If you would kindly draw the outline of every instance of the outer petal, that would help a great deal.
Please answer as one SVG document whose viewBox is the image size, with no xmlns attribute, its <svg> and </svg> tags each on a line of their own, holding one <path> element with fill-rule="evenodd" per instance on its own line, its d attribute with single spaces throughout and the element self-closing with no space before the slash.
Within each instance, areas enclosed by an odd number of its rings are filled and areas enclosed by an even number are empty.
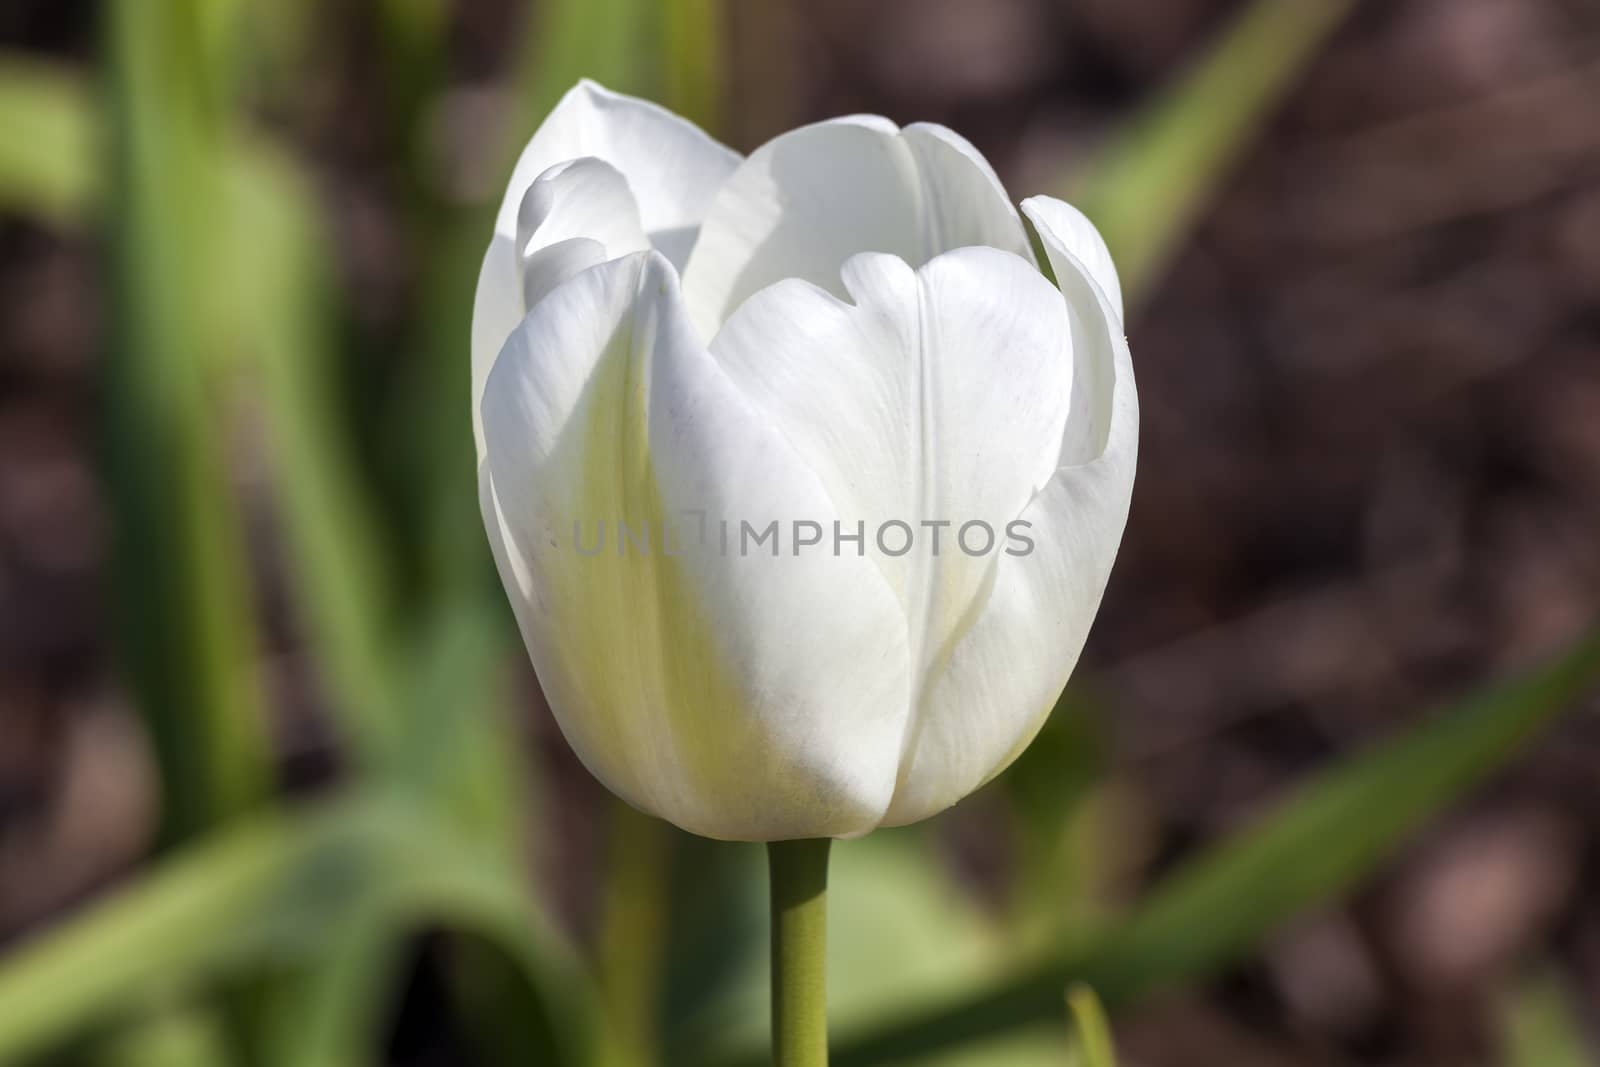
<svg viewBox="0 0 1600 1067">
<path fill-rule="evenodd" d="M 1114 344 L 1126 344 L 1120 312 L 1120 284 L 1106 244 L 1084 215 L 1063 202 L 1044 195 L 1025 199 L 1022 208 L 1040 236 L 1060 288 L 1072 313 L 1073 336 L 1077 360 L 1071 410 L 1060 459 L 1061 466 L 1085 465 L 1107 451 L 1120 412 L 1118 396 L 1131 403 L 1132 425 L 1126 428 L 1137 444 L 1137 402 L 1130 363 L 1124 372 L 1114 353 L 1109 357 L 1101 342 L 1102 329 Z M 1127 475 L 1131 485 L 1134 455 L 1129 453 Z M 1101 305 L 1110 305 L 1116 317 L 1101 315 Z"/>
<path fill-rule="evenodd" d="M 821 478 L 851 533 L 864 520 L 866 554 L 882 571 L 905 609 L 917 685 L 970 623 L 970 610 L 986 585 L 1005 538 L 1005 526 L 1055 473 L 1070 397 L 1070 323 L 1060 295 L 1030 262 L 993 248 L 969 247 L 940 255 L 916 271 L 893 255 L 859 254 L 845 265 L 843 280 L 854 306 L 802 281 L 788 280 L 757 293 L 737 311 L 713 342 L 713 352 L 739 386 Z"/>
<path fill-rule="evenodd" d="M 485 253 L 477 284 L 471 329 L 471 388 L 472 420 L 479 464 L 483 463 L 484 447 L 480 403 L 487 377 L 501 348 L 526 311 L 519 274 L 515 237 L 496 232 Z"/>
<path fill-rule="evenodd" d="M 523 192 L 553 165 L 582 157 L 594 157 L 614 167 L 627 182 L 638 205 L 639 217 L 649 241 L 681 270 L 696 232 L 717 190 L 740 162 L 738 154 L 716 142 L 693 124 L 650 102 L 612 92 L 586 79 L 564 96 L 529 142 L 517 162 L 497 219 L 496 231 L 514 236 Z"/>
<path fill-rule="evenodd" d="M 714 193 L 741 158 L 687 121 L 652 103 L 609 91 L 586 79 L 564 96 L 519 156 L 498 213 L 495 231 L 480 271 L 472 328 L 472 411 L 480 461 L 483 449 L 479 410 L 483 384 L 502 345 L 535 299 L 572 275 L 599 262 L 653 245 L 681 268 Z"/>
<path fill-rule="evenodd" d="M 528 309 L 565 280 L 601 262 L 649 248 L 631 192 L 620 173 L 604 161 L 589 157 L 555 164 L 537 178 L 522 195 L 514 240 L 497 231 L 486 253 L 478 283 L 472 327 L 472 407 L 474 432 L 481 464 L 483 447 L 480 407 L 483 386 L 501 346 Z"/>
<path fill-rule="evenodd" d="M 822 486 L 696 340 L 682 313 L 675 272 L 659 254 L 646 253 L 600 264 L 552 290 L 513 333 L 492 372 L 482 401 L 488 466 L 484 517 L 534 665 L 565 735 L 596 776 L 633 804 L 704 836 L 758 840 L 864 832 L 880 819 L 892 792 L 906 715 L 907 655 L 900 606 L 869 560 L 787 552 L 740 554 L 737 522 L 808 517 L 830 522 L 834 509 Z M 719 553 L 717 519 L 735 520 L 731 554 Z M 635 534 L 627 551 L 619 551 L 618 519 Z M 701 544 L 694 511 L 706 513 L 709 537 Z M 601 522 L 608 527 L 600 553 L 591 550 Z"/>
<path fill-rule="evenodd" d="M 1062 444 L 1064 465 L 1018 517 L 1031 524 L 1032 553 L 1003 557 L 995 568 L 992 585 L 971 627 L 927 689 L 886 825 L 917 821 L 951 805 L 1003 770 L 1037 733 L 1075 666 L 1107 582 L 1128 514 L 1137 451 L 1138 409 L 1130 357 L 1115 307 L 1083 261 L 1050 223 L 1061 214 L 1041 209 L 1038 198 L 1023 205 L 1039 231 L 1069 309 L 1075 358 L 1072 419 Z"/>
<path fill-rule="evenodd" d="M 1118 322 L 1124 321 L 1124 305 L 1120 281 L 1109 250 L 1101 234 L 1085 214 L 1074 206 L 1050 196 L 1034 196 L 1023 201 L 1023 211 L 1041 232 L 1047 226 L 1053 235 L 1057 254 L 1064 252 L 1076 259 L 1080 268 L 1101 290 L 1115 310 Z"/>
<path fill-rule="evenodd" d="M 684 273 L 684 289 L 695 326 L 708 338 L 752 294 L 784 278 L 797 277 L 841 296 L 840 268 L 851 255 L 865 251 L 891 252 L 915 267 L 946 251 L 975 244 L 1009 250 L 1032 262 L 1032 254 L 1022 224 L 992 169 L 969 143 L 944 127 L 921 123 L 902 130 L 878 116 L 856 116 L 814 124 L 786 133 L 756 150 L 724 184 L 709 212 Z"/>
<path fill-rule="evenodd" d="M 504 342 L 526 311 L 562 282 L 599 263 L 651 247 L 643 233 L 635 203 L 621 174 L 600 159 L 584 158 L 557 164 L 538 177 L 524 192 L 514 240 L 495 233 L 480 272 L 472 326 L 472 383 L 473 423 L 480 464 L 484 455 L 480 403 L 485 380 Z"/>
<path fill-rule="evenodd" d="M 613 166 L 591 156 L 557 164 L 539 176 L 524 194 L 518 217 L 517 243 L 524 307 L 531 307 L 563 280 L 600 262 L 651 248 L 642 227 L 637 206 L 625 179 Z"/>
</svg>

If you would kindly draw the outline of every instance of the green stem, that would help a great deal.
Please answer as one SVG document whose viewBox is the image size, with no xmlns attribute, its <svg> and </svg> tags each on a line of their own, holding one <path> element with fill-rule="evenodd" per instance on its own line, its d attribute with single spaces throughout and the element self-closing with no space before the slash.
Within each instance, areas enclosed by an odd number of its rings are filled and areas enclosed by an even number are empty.
<svg viewBox="0 0 1600 1067">
<path fill-rule="evenodd" d="M 773 1067 L 825 1067 L 828 1062 L 826 1004 L 826 890 L 830 838 L 775 842 L 768 845 L 772 923 L 771 967 Z"/>
<path fill-rule="evenodd" d="M 608 866 L 598 943 L 600 985 L 607 1020 L 606 1033 L 610 1062 L 627 1067 L 648 1067 L 657 1062 L 658 1032 L 657 1022 L 669 919 L 667 911 L 672 840 L 667 825 L 637 811 L 619 800 L 612 803 Z"/>
</svg>

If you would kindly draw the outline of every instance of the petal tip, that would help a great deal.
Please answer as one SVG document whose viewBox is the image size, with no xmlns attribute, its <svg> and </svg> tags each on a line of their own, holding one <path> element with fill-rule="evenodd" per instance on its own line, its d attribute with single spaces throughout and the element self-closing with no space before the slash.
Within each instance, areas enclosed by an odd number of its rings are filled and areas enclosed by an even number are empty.
<svg viewBox="0 0 1600 1067">
<path fill-rule="evenodd" d="M 1106 302 L 1115 314 L 1117 329 L 1122 330 L 1125 319 L 1124 299 L 1115 261 L 1103 236 L 1092 220 L 1080 208 L 1057 198 L 1043 194 L 1027 197 L 1020 202 L 1022 213 L 1030 221 L 1051 254 L 1064 256 Z"/>
</svg>

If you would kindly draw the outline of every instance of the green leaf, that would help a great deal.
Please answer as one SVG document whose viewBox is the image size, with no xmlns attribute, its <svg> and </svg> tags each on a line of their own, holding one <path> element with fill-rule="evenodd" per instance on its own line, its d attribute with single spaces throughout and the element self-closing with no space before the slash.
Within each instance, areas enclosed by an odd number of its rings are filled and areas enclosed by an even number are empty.
<svg viewBox="0 0 1600 1067">
<path fill-rule="evenodd" d="M 616 91 L 649 94 L 657 53 L 653 0 L 551 0 L 537 8 L 538 17 L 525 41 L 526 53 L 518 72 L 519 86 L 515 127 L 507 147 L 519 149 L 563 94 L 583 78 L 591 78 Z"/>
<path fill-rule="evenodd" d="M 1103 923 L 1112 895 L 1109 884 L 1133 862 L 1127 854 L 1126 813 L 1118 812 L 1117 790 L 1104 788 L 1110 755 L 1106 707 L 1079 682 L 1064 692 L 1037 737 L 993 786 L 1006 799 L 1018 855 L 1008 917 L 1019 938 L 1068 936 L 1075 930 Z"/>
<path fill-rule="evenodd" d="M 232 287 L 244 295 L 232 331 L 259 371 L 261 411 L 269 445 L 268 460 L 282 510 L 296 604 L 305 614 L 311 646 L 332 690 L 334 713 L 359 763 L 369 767 L 392 762 L 400 743 L 396 666 L 383 620 L 392 615 L 390 584 L 391 551 L 352 459 L 332 381 L 338 357 L 331 340 L 327 294 L 334 289 L 327 266 L 331 258 L 307 182 L 290 160 L 261 143 L 236 144 L 228 162 L 230 209 L 235 234 L 225 266 Z"/>
<path fill-rule="evenodd" d="M 24 55 L 0 54 L 0 212 L 16 212 L 66 227 L 82 224 L 98 191 L 98 172 L 94 165 L 97 148 L 97 129 L 87 88 L 75 73 Z"/>
<path fill-rule="evenodd" d="M 163 840 L 171 844 L 237 813 L 266 796 L 272 773 L 256 664 L 257 643 L 237 505 L 229 481 L 229 427 L 235 425 L 223 387 L 229 288 L 217 285 L 229 221 L 219 144 L 227 135 L 226 96 L 218 91 L 212 21 L 216 7 L 191 3 L 114 5 L 108 22 L 116 119 L 111 145 L 113 338 L 103 374 L 107 460 L 123 656 L 161 768 Z"/>
<path fill-rule="evenodd" d="M 1071 184 L 1065 195 L 1095 222 L 1113 253 L 1130 309 L 1152 287 L 1177 244 L 1190 231 L 1199 214 L 1319 46 L 1353 6 L 1352 0 L 1256 0 L 1198 63 L 1151 102 Z"/>
<path fill-rule="evenodd" d="M 1098 997 L 1088 986 L 1079 983 L 1069 988 L 1066 999 L 1074 1030 L 1074 1067 L 1117 1067 L 1110 1030 Z"/>
<path fill-rule="evenodd" d="M 407 930 L 429 925 L 470 932 L 496 944 L 540 997 L 519 1009 L 530 1032 L 549 1034 L 548 1063 L 577 1063 L 589 1039 L 588 989 L 568 950 L 532 905 L 513 861 L 462 841 L 400 795 L 377 793 L 300 814 L 262 814 L 176 855 L 153 872 L 66 925 L 25 944 L 0 969 L 0 1064 L 45 1052 L 89 1026 L 116 1020 L 149 989 L 192 991 L 267 972 L 284 972 L 322 962 L 328 945 L 354 932 L 359 945 L 368 929 Z"/>
<path fill-rule="evenodd" d="M 1506 1067 L 1591 1067 L 1600 1062 L 1585 1037 L 1580 1017 L 1569 991 L 1556 973 L 1542 973 L 1520 983 L 1512 992 L 1506 1006 Z"/>
<path fill-rule="evenodd" d="M 311 965 L 274 978 L 266 986 L 262 1047 L 254 1050 L 260 1063 L 298 1067 L 355 1067 L 382 1063 L 380 1036 L 409 937 L 415 933 L 381 907 L 354 908 L 339 928 L 330 931 Z"/>
<path fill-rule="evenodd" d="M 1377 869 L 1412 833 L 1510 759 L 1593 688 L 1600 675 L 1600 631 L 1594 631 L 1551 664 L 1467 698 L 1448 711 L 1312 780 L 1269 816 L 1194 859 L 1157 887 L 1140 907 L 1106 933 L 981 992 L 933 1004 L 885 1025 L 857 1030 L 834 1045 L 837 1067 L 899 1062 L 1038 1021 L 1059 1011 L 1060 990 L 1072 981 L 1086 982 L 1115 1004 L 1202 977 L 1237 958 L 1292 917 L 1346 893 Z"/>
<path fill-rule="evenodd" d="M 201 513 L 187 521 L 200 541 L 222 536 L 211 528 L 234 525 L 221 469 L 198 459 L 192 488 L 167 475 L 185 465 L 167 460 L 178 451 L 220 452 L 229 418 L 205 398 L 213 372 L 193 365 L 199 349 L 248 352 L 261 372 L 262 405 L 302 603 L 350 740 L 367 751 L 392 743 L 394 690 L 380 620 L 389 615 L 388 550 L 349 454 L 331 378 L 337 359 L 330 335 L 331 254 L 308 182 L 286 155 L 219 125 L 197 60 L 182 91 L 168 86 L 159 94 L 142 80 L 123 94 L 116 156 L 134 182 L 118 188 L 120 248 L 127 248 L 111 392 L 117 399 L 110 417 L 113 495 L 130 547 L 128 598 L 141 618 L 130 626 L 149 704 L 178 710 L 194 702 L 174 698 L 168 687 L 212 685 L 220 667 L 206 669 L 208 648 L 227 657 L 226 643 L 248 643 L 236 623 L 201 630 L 193 671 L 184 669 L 182 642 L 165 638 L 168 627 L 186 626 L 183 603 L 216 614 L 216 600 L 246 601 L 237 550 L 214 562 L 198 552 L 186 558 L 197 570 L 215 565 L 234 574 L 183 573 L 183 539 L 167 535 L 186 509 Z M 101 123 L 82 75 L 9 55 L 0 60 L 0 140 L 23 151 L 0 150 L 0 207 L 34 212 L 64 224 L 81 224 L 100 191 L 94 157 Z M 186 63 L 167 54 L 183 33 L 129 13 L 118 36 L 125 79 L 154 77 L 133 72 Z M 164 127 L 175 91 L 206 119 Z M 186 744 L 182 738 L 161 742 L 172 730 L 157 729 L 160 749 Z M 194 588 L 154 590 L 157 580 Z M 186 493 L 186 506 L 169 506 L 177 493 Z M 197 186 L 194 195 L 158 195 Z"/>
<path fill-rule="evenodd" d="M 160 1004 L 124 1032 L 103 1043 L 107 1047 L 94 1049 L 93 1062 L 99 1067 L 220 1067 L 230 1062 L 224 1039 L 210 1013 L 181 1005 Z"/>
</svg>

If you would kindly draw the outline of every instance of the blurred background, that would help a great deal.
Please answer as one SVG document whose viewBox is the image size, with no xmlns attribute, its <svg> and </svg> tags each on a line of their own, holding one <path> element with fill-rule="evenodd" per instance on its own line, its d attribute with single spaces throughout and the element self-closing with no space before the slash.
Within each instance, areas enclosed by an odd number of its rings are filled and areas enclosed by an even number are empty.
<svg viewBox="0 0 1600 1067">
<path fill-rule="evenodd" d="M 1600 664 L 1600 7 L 1583 0 L 544 0 L 305 2 L 7 0 L 0 12 L 0 1064 L 759 1065 L 766 1029 L 764 860 L 759 846 L 703 843 L 620 808 L 577 766 L 544 708 L 487 557 L 474 491 L 467 395 L 471 290 L 509 163 L 540 117 L 580 75 L 664 102 L 744 152 L 794 124 L 860 110 L 951 125 L 987 153 L 1015 198 L 1046 191 L 1077 201 L 1104 230 L 1126 280 L 1143 419 L 1140 471 L 1126 541 L 1078 677 L 1037 744 L 1000 780 L 935 821 L 836 847 L 831 967 L 838 1064 L 1013 1065 L 1074 1063 L 1063 991 L 1081 978 L 1106 1000 L 1123 1062 L 1137 1066 L 1600 1064 L 1600 725 L 1590 693 Z"/>
</svg>

